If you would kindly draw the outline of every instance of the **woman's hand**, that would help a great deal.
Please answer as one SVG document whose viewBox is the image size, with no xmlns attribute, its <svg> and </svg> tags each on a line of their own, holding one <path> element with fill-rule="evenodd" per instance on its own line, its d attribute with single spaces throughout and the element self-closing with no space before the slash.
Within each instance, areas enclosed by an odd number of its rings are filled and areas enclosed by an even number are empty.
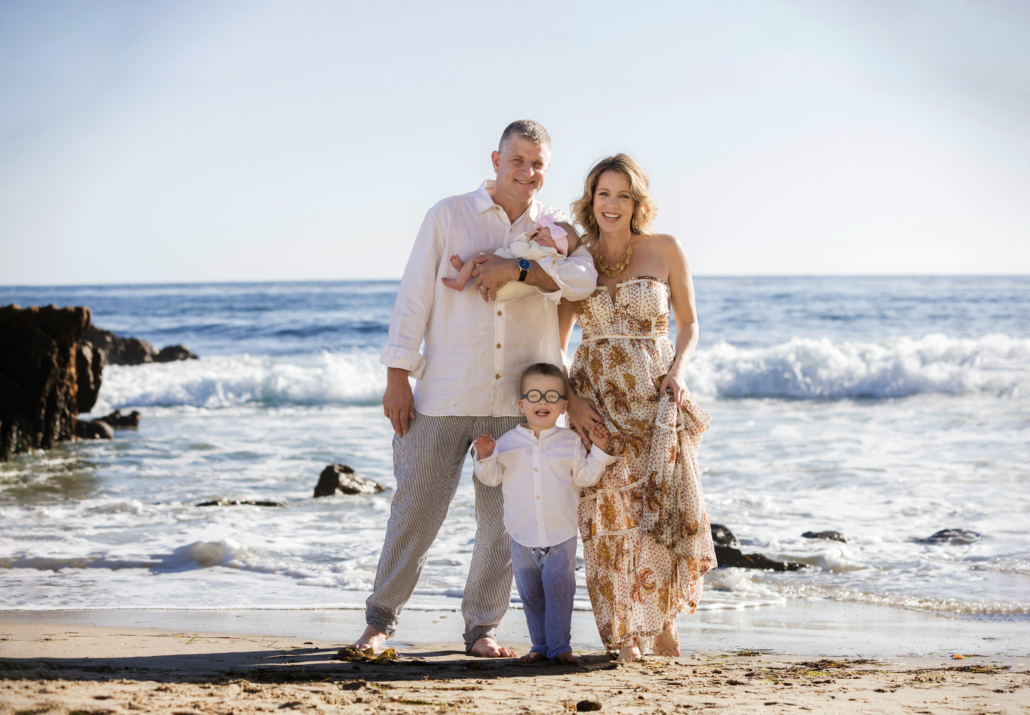
<svg viewBox="0 0 1030 715">
<path fill-rule="evenodd" d="M 584 439 L 589 440 L 589 434 L 597 425 L 604 426 L 604 419 L 590 400 L 572 394 L 569 398 L 568 413 L 570 419 L 577 430 Z"/>
<path fill-rule="evenodd" d="M 497 444 L 490 434 L 486 433 L 482 433 L 476 440 L 474 444 L 476 449 L 477 461 L 488 458 L 492 455 Z"/>
<path fill-rule="evenodd" d="M 665 394 L 667 390 L 672 392 L 672 396 L 675 403 L 681 407 L 685 405 L 688 399 L 690 394 L 686 384 L 684 370 L 679 369 L 670 371 L 663 379 L 659 388 L 659 398 Z"/>
</svg>

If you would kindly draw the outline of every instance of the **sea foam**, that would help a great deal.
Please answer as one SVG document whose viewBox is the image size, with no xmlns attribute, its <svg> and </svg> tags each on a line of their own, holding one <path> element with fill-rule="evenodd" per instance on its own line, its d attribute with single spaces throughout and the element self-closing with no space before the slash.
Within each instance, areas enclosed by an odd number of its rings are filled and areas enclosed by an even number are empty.
<svg viewBox="0 0 1030 715">
<path fill-rule="evenodd" d="M 739 348 L 723 341 L 696 353 L 688 370 L 688 384 L 696 394 L 726 398 L 771 397 L 802 399 L 889 398 L 934 393 L 954 395 L 984 393 L 1013 398 L 1026 394 L 1030 379 L 1030 340 L 997 334 L 974 339 L 954 338 L 938 334 L 917 338 L 899 338 L 876 343 L 866 343 L 797 338 L 771 347 Z M 385 389 L 385 370 L 374 353 L 365 351 L 285 356 L 225 356 L 176 363 L 107 368 L 96 413 L 125 407 L 182 406 L 213 409 L 250 403 L 363 405 L 376 403 Z"/>
</svg>

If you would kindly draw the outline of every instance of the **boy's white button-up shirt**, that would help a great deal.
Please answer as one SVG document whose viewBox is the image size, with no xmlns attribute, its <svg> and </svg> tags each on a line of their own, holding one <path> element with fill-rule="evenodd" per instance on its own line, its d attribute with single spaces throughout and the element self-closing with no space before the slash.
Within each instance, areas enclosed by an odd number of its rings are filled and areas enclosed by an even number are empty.
<svg viewBox="0 0 1030 715">
<path fill-rule="evenodd" d="M 559 288 L 551 293 L 540 291 L 508 302 L 484 302 L 471 281 L 461 293 L 443 285 L 440 279 L 459 274 L 448 262 L 455 253 L 465 262 L 480 252 L 492 253 L 530 230 L 541 216 L 555 212 L 557 221 L 564 216 L 536 200 L 513 224 L 487 191 L 495 182 L 487 180 L 474 192 L 444 199 L 428 211 L 412 249 L 391 316 L 387 345 L 381 350 L 381 364 L 406 370 L 417 380 L 414 397 L 417 412 L 437 416 L 518 416 L 518 381 L 524 368 L 540 361 L 562 366 L 558 329 L 557 304 L 562 297 L 574 301 L 588 297 L 595 290 L 597 274 L 590 253 L 582 246 L 566 259 L 539 263 Z"/>
<path fill-rule="evenodd" d="M 511 538 L 523 546 L 542 547 L 557 545 L 575 536 L 578 530 L 579 487 L 592 486 L 598 482 L 605 468 L 618 459 L 593 446 L 588 453 L 578 435 L 571 430 L 557 426 L 541 432 L 538 439 L 527 427 L 518 426 L 496 439 L 496 448 L 489 458 L 477 459 L 474 472 L 482 483 L 491 486 L 501 485 L 504 499 L 504 523 Z"/>
</svg>

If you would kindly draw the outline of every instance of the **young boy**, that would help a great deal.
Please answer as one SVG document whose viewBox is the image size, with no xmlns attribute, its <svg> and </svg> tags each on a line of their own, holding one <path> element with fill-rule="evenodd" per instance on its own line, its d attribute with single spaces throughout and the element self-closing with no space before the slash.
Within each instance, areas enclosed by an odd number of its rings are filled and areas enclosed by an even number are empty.
<svg viewBox="0 0 1030 715">
<path fill-rule="evenodd" d="M 522 600 L 533 645 L 521 661 L 534 662 L 548 658 L 572 665 L 580 661 L 571 651 L 571 618 L 575 589 L 575 565 L 579 488 L 596 484 L 607 465 L 618 459 L 605 454 L 609 434 L 601 425 L 589 434 L 593 446 L 588 454 L 578 434 L 555 423 L 567 408 L 566 383 L 561 368 L 541 362 L 526 369 L 521 378 L 519 407 L 528 422 L 505 433 L 496 441 L 487 433 L 476 439 L 475 474 L 483 484 L 502 487 L 504 502 L 504 523 L 511 537 L 511 549 L 515 581 Z"/>
</svg>

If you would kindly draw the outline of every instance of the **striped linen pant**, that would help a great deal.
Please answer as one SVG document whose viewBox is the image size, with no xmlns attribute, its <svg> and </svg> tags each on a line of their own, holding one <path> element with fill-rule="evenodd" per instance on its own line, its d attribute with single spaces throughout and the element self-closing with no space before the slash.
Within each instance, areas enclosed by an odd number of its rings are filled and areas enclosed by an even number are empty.
<svg viewBox="0 0 1030 715">
<path fill-rule="evenodd" d="M 366 623 L 391 636 L 395 633 L 400 614 L 417 584 L 429 550 L 437 535 L 458 487 L 465 458 L 473 442 L 480 434 L 488 433 L 497 438 L 525 420 L 523 416 L 430 416 L 418 414 L 404 437 L 393 437 L 394 463 L 397 488 L 393 498 L 384 545 L 379 560 L 373 592 L 366 602 Z M 464 639 L 467 651 L 479 638 L 492 636 L 509 607 L 512 581 L 510 539 L 503 523 L 503 496 L 500 488 L 486 486 L 473 476 L 477 527 L 475 543 L 462 603 L 465 626 Z"/>
</svg>

